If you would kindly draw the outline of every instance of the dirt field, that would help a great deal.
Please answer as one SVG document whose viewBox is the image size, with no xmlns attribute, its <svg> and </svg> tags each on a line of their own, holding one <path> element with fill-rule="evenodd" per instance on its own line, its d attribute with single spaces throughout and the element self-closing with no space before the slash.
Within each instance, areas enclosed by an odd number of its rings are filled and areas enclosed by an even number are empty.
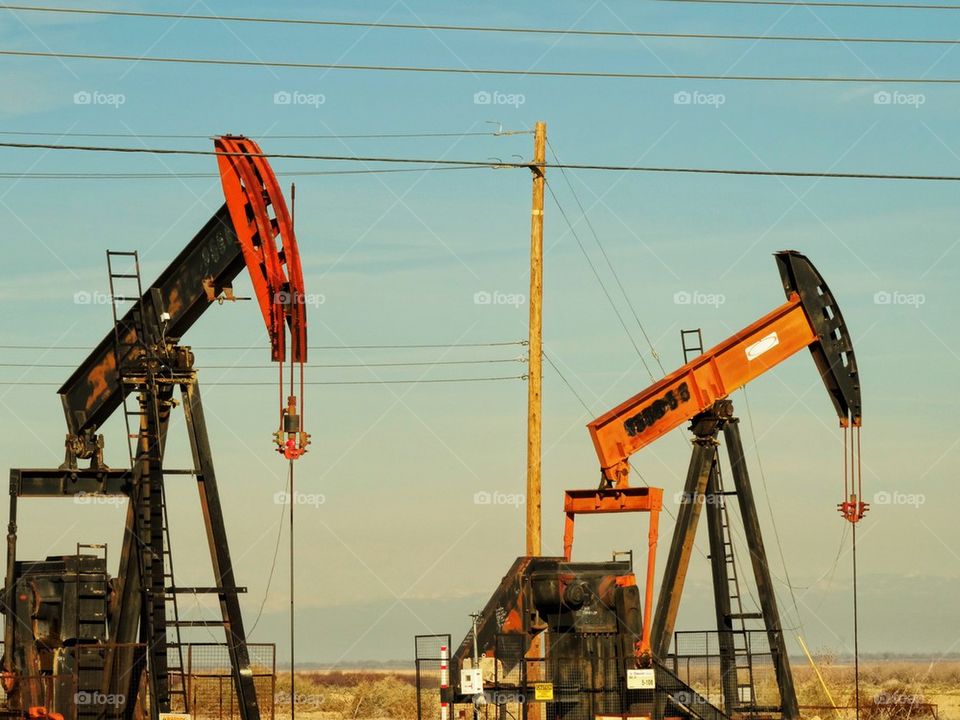
<svg viewBox="0 0 960 720">
<path fill-rule="evenodd" d="M 930 717 L 931 710 L 924 704 L 935 704 L 940 720 L 960 720 L 960 660 L 929 662 L 907 660 L 861 661 L 861 701 L 866 720 L 893 720 Z M 820 660 L 819 668 L 825 683 L 836 704 L 841 705 L 853 704 L 852 688 L 854 672 L 852 664 Z M 810 667 L 796 665 L 794 672 L 801 704 L 810 705 L 830 705 L 820 682 Z M 825 719 L 835 715 L 831 711 L 818 713 Z"/>
<path fill-rule="evenodd" d="M 304 720 L 371 720 L 376 719 L 413 720 L 416 716 L 415 676 L 409 671 L 376 669 L 327 672 L 303 672 L 296 675 L 296 715 Z M 863 719 L 868 720 L 923 720 L 932 716 L 925 703 L 937 704 L 938 720 L 960 720 L 960 660 L 942 661 L 936 663 L 901 660 L 869 661 L 861 663 Z M 819 667 L 828 691 L 835 705 L 853 704 L 852 685 L 853 665 L 826 660 Z M 831 702 L 811 667 L 796 665 L 794 673 L 801 704 L 811 706 L 830 706 Z M 290 679 L 288 673 L 277 678 L 276 720 L 289 719 Z M 851 713 L 812 709 L 803 711 L 804 717 L 828 720 L 851 718 Z"/>
</svg>

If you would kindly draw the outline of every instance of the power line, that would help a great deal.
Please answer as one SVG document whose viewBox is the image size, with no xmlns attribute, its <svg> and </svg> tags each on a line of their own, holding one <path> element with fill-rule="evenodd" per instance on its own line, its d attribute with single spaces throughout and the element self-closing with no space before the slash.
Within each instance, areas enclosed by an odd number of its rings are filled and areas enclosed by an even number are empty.
<svg viewBox="0 0 960 720">
<path fill-rule="evenodd" d="M 848 8 L 883 9 L 951 10 L 960 10 L 960 5 L 944 4 L 890 3 L 871 3 L 830 1 L 816 2 L 795 2 L 791 0 L 657 0 L 661 2 L 725 4 L 738 5 L 758 5 L 779 6 Z"/>
<path fill-rule="evenodd" d="M 764 492 L 766 505 L 774 531 L 774 535 L 780 560 L 784 571 L 785 581 L 789 591 L 797 621 L 803 636 L 807 636 L 799 609 L 794 587 L 791 580 L 783 549 L 780 533 L 773 508 L 760 452 L 746 386 L 745 384 L 742 388 L 756 460 Z"/>
<path fill-rule="evenodd" d="M 214 151 L 128 147 L 68 145 L 57 144 L 0 142 L 0 148 L 35 149 L 116 153 L 210 156 L 218 155 L 347 162 L 411 164 L 495 168 L 528 169 L 535 166 L 530 163 L 520 162 L 501 162 L 366 156 L 346 156 L 286 153 L 219 153 Z M 543 168 L 624 172 L 698 174 L 745 176 L 887 180 L 942 181 L 960 182 L 960 176 L 949 175 L 902 174 L 858 172 L 832 172 L 679 167 L 571 163 L 543 163 Z"/>
<path fill-rule="evenodd" d="M 303 383 L 307 385 L 376 385 L 464 383 L 501 381 L 512 380 L 527 380 L 527 375 L 519 375 L 515 376 L 500 376 L 461 378 L 378 380 L 350 381 L 311 381 Z M 276 382 L 236 381 L 212 382 L 206 383 L 206 387 L 223 386 L 263 386 L 276 387 Z M 13 385 L 22 386 L 48 386 L 59 387 L 63 383 L 39 381 L 18 382 L 14 381 L 0 381 L 0 385 L 9 386 Z"/>
<path fill-rule="evenodd" d="M 609 270 L 612 275 L 650 350 L 651 355 L 658 365 L 662 375 L 667 375 L 659 354 L 656 350 L 635 308 L 628 295 L 616 269 L 610 260 L 595 228 L 589 218 L 586 211 L 567 174 L 566 170 L 561 168 L 561 173 L 580 210 L 581 214 L 591 233 L 602 255 Z M 547 144 L 555 161 L 559 164 L 559 157 L 548 139 Z"/>
<path fill-rule="evenodd" d="M 629 330 L 618 308 L 593 262 L 589 256 L 578 234 L 574 228 L 550 183 L 546 182 L 546 186 L 551 196 L 588 264 L 603 293 L 615 314 L 620 324 L 641 361 L 651 380 L 656 380 L 643 354 Z"/>
<path fill-rule="evenodd" d="M 445 132 L 408 132 L 352 134 L 264 134 L 251 136 L 255 139 L 286 140 L 321 139 L 341 140 L 346 139 L 380 139 L 448 137 L 497 136 L 527 135 L 533 132 L 528 130 L 501 130 L 495 131 Z M 209 134 L 115 133 L 28 131 L 0 131 L 0 135 L 14 135 L 68 137 L 162 139 L 198 139 L 211 140 L 216 136 Z"/>
<path fill-rule="evenodd" d="M 595 414 L 581 396 L 567 379 L 550 357 L 544 351 L 543 356 L 561 379 L 566 386 L 581 404 L 589 415 L 595 415 Z M 641 483 L 647 487 L 651 487 L 640 471 L 635 465 L 632 460 L 628 458 L 627 462 L 635 476 L 640 479 Z M 707 554 L 697 545 L 695 538 L 694 543 L 694 548 L 700 556 L 707 560 Z M 663 509 L 670 518 L 675 520 L 675 516 L 668 506 L 664 506 Z"/>
<path fill-rule="evenodd" d="M 516 346 L 527 346 L 527 340 L 445 344 L 441 343 L 429 344 L 372 344 L 350 345 L 331 345 L 309 346 L 308 350 L 324 351 L 339 350 L 394 349 L 449 349 L 495 347 Z M 91 346 L 63 345 L 0 344 L 0 350 L 32 350 L 43 351 L 66 350 L 91 350 Z M 205 346 L 189 345 L 193 350 L 216 351 L 239 351 L 254 350 L 257 346 L 241 346 L 231 345 Z"/>
<path fill-rule="evenodd" d="M 177 180 L 220 178 L 218 174 L 213 173 L 152 172 L 37 172 L 30 171 L 21 173 L 11 172 L 0 173 L 0 179 L 25 180 Z M 451 166 L 432 168 L 388 168 L 349 170 L 291 172 L 276 172 L 277 177 L 305 177 L 385 174 L 439 171 L 474 170 L 487 169 L 481 166 Z"/>
<path fill-rule="evenodd" d="M 160 19 L 173 19 L 179 21 L 215 21 L 220 22 L 362 28 L 366 29 L 415 30 L 437 32 L 460 32 L 587 37 L 627 37 L 653 39 L 674 39 L 740 41 L 764 41 L 923 44 L 956 44 L 957 40 L 910 38 L 877 38 L 821 36 L 786 36 L 663 32 L 595 29 L 574 29 L 465 25 L 321 20 L 305 18 L 280 18 L 248 16 L 187 14 L 153 11 L 127 11 L 100 9 L 4 5 L 4 9 L 13 11 Z M 891 7 L 886 5 L 847 3 L 806 3 L 780 2 L 789 5 L 832 5 L 866 7 Z M 959 9 L 952 6 L 902 5 L 897 7 L 909 7 L 927 9 Z"/>
<path fill-rule="evenodd" d="M 146 56 L 35 51 L 0 50 L 0 56 L 113 61 L 137 63 L 186 64 L 224 66 L 390 72 L 535 77 L 634 79 L 656 79 L 718 81 L 836 83 L 936 84 L 960 84 L 960 78 L 939 78 L 816 76 L 745 75 L 590 71 L 564 71 L 520 69 L 474 68 L 431 66 L 367 65 L 354 64 L 199 58 Z M 696 0 L 703 2 L 720 0 Z"/>
<path fill-rule="evenodd" d="M 525 362 L 524 358 L 507 358 L 505 359 L 449 360 L 441 361 L 393 362 L 314 364 L 306 364 L 305 368 L 342 369 L 352 368 L 442 366 L 511 363 Z M 49 369 L 75 369 L 77 365 L 50 363 L 12 363 L 2 362 L 0 367 L 4 368 Z M 246 365 L 204 365 L 196 367 L 197 370 L 234 370 L 265 369 L 276 371 L 276 364 L 248 364 Z"/>
</svg>

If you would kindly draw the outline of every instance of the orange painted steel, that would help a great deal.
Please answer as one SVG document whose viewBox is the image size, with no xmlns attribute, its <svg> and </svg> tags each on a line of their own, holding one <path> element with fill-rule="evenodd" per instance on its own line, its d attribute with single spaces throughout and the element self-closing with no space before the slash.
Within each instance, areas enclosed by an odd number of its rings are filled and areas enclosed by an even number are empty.
<svg viewBox="0 0 960 720">
<path fill-rule="evenodd" d="M 631 455 L 705 410 L 737 389 L 816 341 L 817 335 L 806 315 L 799 296 L 793 293 L 786 303 L 680 368 L 668 376 L 594 420 L 588 426 L 606 482 L 620 488 L 627 487 L 628 459 Z"/>
<path fill-rule="evenodd" d="M 273 172 L 257 143 L 242 136 L 222 136 L 215 139 L 215 146 L 225 198 L 253 284 L 255 294 L 271 338 L 272 360 L 280 362 L 285 361 L 286 327 L 291 331 L 291 353 L 293 362 L 307 362 L 305 295 L 301 263 L 293 226 L 281 189 Z"/>
<path fill-rule="evenodd" d="M 277 179 L 257 143 L 245 137 L 228 135 L 215 138 L 215 146 L 225 198 L 243 256 L 251 276 L 254 291 L 270 336 L 272 360 L 281 363 L 279 427 L 274 436 L 278 452 L 290 461 L 299 458 L 310 444 L 309 434 L 303 431 L 295 389 L 293 363 L 299 364 L 299 396 L 303 396 L 304 374 L 307 352 L 305 292 L 301 263 L 292 220 Z M 286 329 L 290 327 L 290 379 L 285 401 L 282 363 L 286 360 Z"/>
<path fill-rule="evenodd" d="M 564 511 L 566 515 L 563 544 L 565 561 L 571 561 L 574 534 L 575 516 L 579 514 L 600 514 L 634 512 L 649 512 L 648 551 L 643 609 L 643 625 L 641 637 L 636 646 L 638 658 L 649 658 L 651 654 L 650 638 L 655 575 L 656 554 L 658 542 L 659 514 L 663 505 L 661 488 L 645 487 L 625 487 L 594 490 L 569 490 L 565 492 Z"/>
</svg>

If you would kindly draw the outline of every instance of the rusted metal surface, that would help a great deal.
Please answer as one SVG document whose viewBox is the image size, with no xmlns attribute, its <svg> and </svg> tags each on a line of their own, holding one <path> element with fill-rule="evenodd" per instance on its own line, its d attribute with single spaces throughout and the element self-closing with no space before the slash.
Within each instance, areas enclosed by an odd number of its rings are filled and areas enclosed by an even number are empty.
<svg viewBox="0 0 960 720">
<path fill-rule="evenodd" d="M 256 142 L 240 136 L 221 136 L 214 141 L 223 189 L 243 255 L 250 272 L 256 297 L 270 335 L 272 359 L 281 362 L 286 359 L 286 326 L 291 330 L 291 353 L 293 362 L 307 362 L 305 293 L 301 265 L 292 221 L 277 180 Z"/>
<path fill-rule="evenodd" d="M 229 286 L 245 265 L 227 207 L 218 210 L 151 286 L 160 291 L 164 312 L 171 314 L 165 333 L 173 339 L 183 336 L 210 304 L 204 286 L 205 281 L 219 288 Z M 94 431 L 121 405 L 125 391 L 119 384 L 114 335 L 112 329 L 79 366 L 58 391 L 62 400 L 68 432 L 75 437 Z M 139 307 L 130 309 L 122 323 L 128 327 L 134 327 L 133 312 L 146 312 L 145 305 L 152 305 L 149 290 L 141 300 Z M 128 347 L 136 345 L 136 338 L 131 336 L 123 344 Z"/>
<path fill-rule="evenodd" d="M 809 348 L 842 426 L 859 426 L 861 413 L 859 378 L 850 335 L 837 305 L 821 275 L 806 257 L 793 250 L 775 254 L 787 302 L 700 355 L 664 378 L 592 421 L 588 426 L 606 483 L 626 486 L 630 456 L 725 398 L 731 393 L 805 348 Z"/>
</svg>

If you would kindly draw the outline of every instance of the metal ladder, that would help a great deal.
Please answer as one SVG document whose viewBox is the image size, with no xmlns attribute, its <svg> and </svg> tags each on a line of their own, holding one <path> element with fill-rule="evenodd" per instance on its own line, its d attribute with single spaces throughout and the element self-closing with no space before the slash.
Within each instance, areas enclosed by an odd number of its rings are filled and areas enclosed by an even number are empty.
<svg viewBox="0 0 960 720">
<path fill-rule="evenodd" d="M 179 619 L 179 609 L 176 597 L 165 489 L 161 437 L 161 414 L 169 413 L 169 404 L 162 410 L 161 392 L 151 356 L 155 355 L 146 342 L 146 331 L 141 309 L 143 296 L 138 252 L 106 251 L 114 325 L 114 345 L 119 383 L 129 389 L 123 393 L 123 410 L 131 469 L 141 462 L 145 464 L 140 476 L 140 494 L 148 483 L 150 495 L 145 501 L 141 494 L 133 498 L 137 505 L 138 557 L 145 612 L 150 613 L 155 636 L 150 638 L 149 661 L 156 668 L 160 686 L 150 689 L 162 707 L 178 696 L 186 713 L 188 705 Z M 132 267 L 118 271 L 116 263 L 119 258 L 132 259 Z M 135 392 L 139 395 L 137 409 L 131 410 L 126 399 Z M 134 306 L 126 313 L 121 312 L 121 303 L 130 303 Z M 165 641 L 168 629 L 174 633 L 173 642 Z M 130 420 L 135 418 L 137 432 L 133 432 Z M 127 285 L 126 292 L 118 292 L 119 285 Z M 170 682 L 173 675 L 179 682 Z"/>
<path fill-rule="evenodd" d="M 696 357 L 703 354 L 704 350 L 703 344 L 702 333 L 700 327 L 695 329 L 687 330 L 681 329 L 681 342 L 684 358 L 684 364 L 688 363 L 692 357 Z M 688 338 L 692 339 L 688 344 Z"/>
<path fill-rule="evenodd" d="M 76 702 L 78 719 L 103 717 L 117 712 L 118 708 L 105 707 L 98 702 L 104 679 L 104 655 L 99 640 L 106 637 L 105 626 L 106 618 L 103 612 L 107 591 L 105 577 L 96 571 L 98 560 L 103 560 L 103 568 L 107 568 L 107 544 L 77 544 L 74 559 L 74 573 L 76 599 L 74 619 L 76 636 L 73 648 L 74 658 L 75 694 L 78 699 L 86 695 L 87 702 Z M 85 555 L 83 550 L 93 550 L 95 554 Z"/>
<path fill-rule="evenodd" d="M 107 250 L 106 254 L 113 321 L 115 358 L 119 384 L 123 385 L 125 381 L 125 369 L 133 358 L 131 356 L 135 351 L 146 352 L 139 329 L 143 326 L 138 303 L 143 297 L 138 251 L 115 251 Z M 131 411 L 127 403 L 128 393 L 123 393 L 123 410 L 130 465 L 132 470 L 136 456 L 136 441 L 139 437 L 139 419 L 142 414 L 139 410 Z M 132 272 L 126 267 L 119 273 L 116 268 L 116 261 L 121 258 L 132 262 Z M 132 432 L 131 423 L 132 416 L 138 418 L 137 433 Z M 123 303 L 128 303 L 132 306 L 129 313 L 122 312 Z M 127 286 L 124 292 L 120 293 L 120 285 Z"/>
<path fill-rule="evenodd" d="M 737 566 L 731 532 L 730 516 L 726 501 L 726 497 L 736 495 L 736 491 L 728 491 L 724 489 L 722 473 L 718 462 L 716 471 L 717 475 L 717 495 L 713 500 L 719 504 L 721 515 L 721 525 L 723 536 L 723 547 L 727 572 L 731 613 L 728 617 L 731 625 L 735 667 L 737 679 L 737 691 L 739 704 L 746 709 L 756 703 L 754 692 L 753 656 L 747 620 L 763 620 L 762 613 L 749 613 L 744 611 L 742 592 Z"/>
<path fill-rule="evenodd" d="M 171 680 L 168 691 L 171 698 L 171 711 L 190 713 L 186 675 L 183 658 L 183 645 L 179 621 L 178 590 L 174 578 L 172 546 L 170 536 L 165 484 L 163 490 L 163 515 L 165 586 L 165 601 L 172 611 L 167 624 L 168 629 L 173 632 L 173 641 L 168 643 L 168 663 L 167 670 Z M 181 704 L 179 708 L 174 708 L 172 698 L 178 698 Z"/>
</svg>

